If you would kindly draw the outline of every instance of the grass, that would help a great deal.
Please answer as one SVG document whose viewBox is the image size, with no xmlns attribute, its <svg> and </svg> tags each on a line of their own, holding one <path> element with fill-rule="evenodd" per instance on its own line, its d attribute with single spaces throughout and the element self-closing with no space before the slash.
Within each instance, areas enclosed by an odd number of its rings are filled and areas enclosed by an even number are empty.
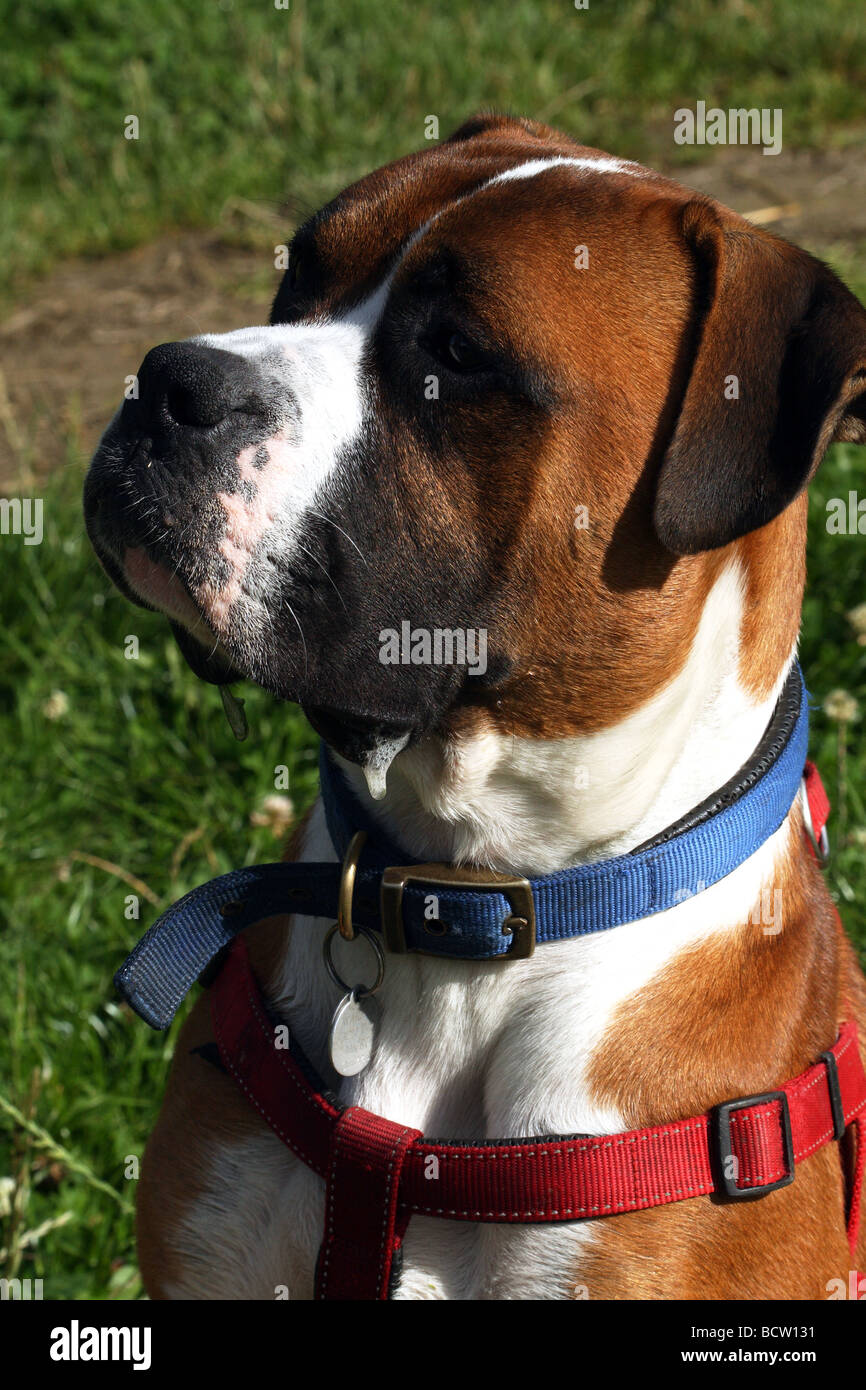
<svg viewBox="0 0 866 1390">
<path fill-rule="evenodd" d="M 72 468 L 45 492 L 45 542 L 36 548 L 4 540 L 0 698 L 5 782 L 0 824 L 2 838 L 0 976 L 10 1014 L 0 1040 L 0 1130 L 16 1137 L 0 1170 L 6 1176 L 2 1274 L 44 1278 L 45 1298 L 130 1296 L 136 1293 L 131 1214 L 133 1183 L 123 1179 L 129 1157 L 140 1155 L 154 1115 L 174 1037 L 153 1034 L 114 1001 L 110 975 L 156 911 L 194 884 L 245 861 L 279 858 L 281 842 L 269 828 L 250 825 L 250 814 L 274 788 L 274 767 L 285 763 L 292 769 L 291 796 L 301 810 L 312 796 L 316 780 L 314 740 L 300 714 L 253 689 L 246 692 L 251 738 L 239 745 L 228 731 L 217 692 L 191 678 L 161 618 L 134 610 L 112 593 L 91 555 L 80 524 L 80 468 Z M 139 637 L 139 659 L 125 658 L 130 633 Z M 127 919 L 131 894 L 140 902 L 141 922 Z M 24 1238 L 47 1223 L 56 1223 L 37 1242 Z"/>
<path fill-rule="evenodd" d="M 848 613 L 866 601 L 866 587 L 862 558 L 863 537 L 859 535 L 836 535 L 826 532 L 828 498 L 847 498 L 850 489 L 865 496 L 863 459 L 855 447 L 836 446 L 811 488 L 807 591 L 803 609 L 804 623 L 801 660 L 811 695 L 820 707 L 835 690 L 845 691 L 857 701 L 860 709 L 850 721 L 836 719 L 819 707 L 812 717 L 810 755 L 819 765 L 833 808 L 830 826 L 833 853 L 828 877 L 845 925 L 866 959 L 866 752 L 863 740 L 863 720 L 866 716 L 866 646 L 858 644 Z"/>
<path fill-rule="evenodd" d="M 571 0 L 515 0 L 505 8 L 468 5 L 464 0 L 377 0 L 374 11 L 365 0 L 290 0 L 286 10 L 267 0 L 130 0 L 32 0 L 5 15 L 0 70 L 0 263 L 13 290 L 61 257 L 133 245 L 172 225 L 215 225 L 228 199 L 287 200 L 291 211 L 314 206 L 359 173 L 424 143 L 424 118 L 437 115 L 443 137 L 472 111 L 488 105 L 536 116 L 621 155 L 669 161 L 706 156 L 707 150 L 673 144 L 673 111 L 702 99 L 710 104 L 783 108 L 785 142 L 819 146 L 848 139 L 866 119 L 866 9 L 839 0 L 635 0 L 577 10 Z M 126 116 L 139 117 L 139 139 L 124 138 Z"/>
</svg>

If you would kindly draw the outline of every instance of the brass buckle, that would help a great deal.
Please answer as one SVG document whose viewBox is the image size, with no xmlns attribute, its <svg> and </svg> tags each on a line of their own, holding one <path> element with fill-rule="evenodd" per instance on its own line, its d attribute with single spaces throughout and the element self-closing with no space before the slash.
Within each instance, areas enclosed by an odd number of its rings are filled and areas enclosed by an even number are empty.
<svg viewBox="0 0 866 1390">
<path fill-rule="evenodd" d="M 440 863 L 430 863 L 408 866 L 386 867 L 381 880 L 381 924 L 386 947 L 392 953 L 404 954 L 407 950 L 402 915 L 403 892 L 406 885 L 412 882 L 438 887 L 474 889 L 488 889 L 506 896 L 512 913 L 502 924 L 503 933 L 513 935 L 513 944 L 506 954 L 493 959 L 524 959 L 532 955 L 535 948 L 535 914 L 531 888 L 527 879 L 470 867 L 460 868 Z M 441 954 L 433 951 L 419 951 L 418 954 Z"/>
</svg>

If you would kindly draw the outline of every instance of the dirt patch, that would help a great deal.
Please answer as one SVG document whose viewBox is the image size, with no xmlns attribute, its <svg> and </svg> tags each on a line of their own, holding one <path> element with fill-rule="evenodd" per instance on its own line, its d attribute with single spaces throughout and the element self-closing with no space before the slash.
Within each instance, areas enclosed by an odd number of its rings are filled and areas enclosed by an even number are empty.
<svg viewBox="0 0 866 1390">
<path fill-rule="evenodd" d="M 827 254 L 831 251 L 852 256 L 866 244 L 866 166 L 861 147 L 832 151 L 783 151 L 777 156 L 765 156 L 758 150 L 721 149 L 712 163 L 699 165 L 679 172 L 681 181 L 766 225 L 817 254 Z"/>
<path fill-rule="evenodd" d="M 218 234 L 189 233 L 165 238 L 129 252 L 93 261 L 75 260 L 60 265 L 19 304 L 0 327 L 0 359 L 5 365 L 0 375 L 0 486 L 10 491 L 26 487 L 79 451 L 88 456 L 122 398 L 125 376 L 135 372 L 148 349 L 158 343 L 203 332 L 219 332 L 266 321 L 280 274 L 273 267 L 273 246 L 280 238 L 275 234 L 262 251 L 228 245 Z"/>
<path fill-rule="evenodd" d="M 6 366 L 0 376 L 0 487 L 7 491 L 28 490 L 34 481 L 69 459 L 70 451 L 88 456 L 121 399 L 125 376 L 136 371 L 145 352 L 156 343 L 206 331 L 219 332 L 265 320 L 280 275 L 273 268 L 273 246 L 289 233 L 275 225 L 264 228 L 256 250 L 230 244 L 220 232 L 175 235 L 130 252 L 95 261 L 75 261 L 60 265 L 15 308 L 0 329 L 0 354 Z M 765 157 L 760 150 L 720 149 L 712 162 L 677 172 L 683 182 L 724 202 L 814 251 L 854 256 L 866 243 L 866 162 L 856 149 L 822 152 L 784 151 L 777 157 Z"/>
</svg>

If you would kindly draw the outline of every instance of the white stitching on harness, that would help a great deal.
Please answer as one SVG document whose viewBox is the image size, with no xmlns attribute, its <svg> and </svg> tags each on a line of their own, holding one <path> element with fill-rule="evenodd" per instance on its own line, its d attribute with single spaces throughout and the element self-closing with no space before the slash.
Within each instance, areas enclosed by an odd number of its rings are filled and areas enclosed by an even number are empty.
<svg viewBox="0 0 866 1390">
<path fill-rule="evenodd" d="M 336 1165 L 343 1138 L 343 1130 L 338 1127 L 333 1144 L 332 1159 L 329 1167 L 327 1197 L 328 1225 L 321 1273 L 319 1298 L 324 1300 L 329 1274 L 329 1264 L 331 1248 L 334 1239 L 333 1218 L 333 1184 Z M 387 1252 L 388 1219 L 391 1199 L 390 1187 L 392 1182 L 395 1157 L 398 1148 L 411 1129 L 404 1125 L 395 1135 L 391 1149 L 387 1168 L 388 1200 L 384 1208 L 377 1268 L 377 1285 L 382 1280 Z"/>
<path fill-rule="evenodd" d="M 339 1154 L 339 1150 L 342 1139 L 342 1131 L 338 1126 L 337 1131 L 334 1137 L 331 1160 L 328 1171 L 327 1185 L 326 1206 L 328 1217 L 327 1235 L 325 1240 L 320 1285 L 319 1299 L 324 1300 L 327 1283 L 329 1278 L 329 1263 L 331 1247 L 333 1242 L 333 1186 L 334 1172 Z"/>
<path fill-rule="evenodd" d="M 288 1136 L 264 1108 L 250 1089 L 236 1067 L 233 1059 L 224 1046 L 220 1046 L 220 1050 L 234 1078 L 253 1105 L 286 1145 L 302 1159 L 313 1171 L 318 1172 L 312 1161 L 296 1141 Z M 273 1031 L 261 1011 L 250 984 L 248 969 L 245 983 L 246 993 L 256 1019 L 266 1036 L 273 1037 Z M 274 1048 L 274 1055 L 276 1060 L 299 1091 L 304 1099 L 309 1103 L 307 1095 L 294 1074 L 286 1065 L 278 1051 Z M 219 1020 L 219 1010 L 212 1010 L 212 1016 L 218 1043 L 224 1038 Z"/>
<path fill-rule="evenodd" d="M 408 1126 L 404 1126 L 400 1130 L 394 1141 L 391 1152 L 388 1170 L 389 1191 L 388 1196 L 388 1203 L 384 1209 L 382 1230 L 377 1277 L 377 1282 L 381 1281 L 386 1257 L 386 1246 L 388 1218 L 391 1196 L 390 1191 L 395 1155 L 398 1147 L 402 1142 L 405 1136 L 410 1130 Z"/>
</svg>

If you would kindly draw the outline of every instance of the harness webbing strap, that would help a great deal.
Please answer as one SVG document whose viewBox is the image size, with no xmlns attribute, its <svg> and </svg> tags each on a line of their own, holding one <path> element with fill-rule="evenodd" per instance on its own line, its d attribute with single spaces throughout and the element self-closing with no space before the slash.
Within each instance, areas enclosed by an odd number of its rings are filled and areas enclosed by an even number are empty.
<svg viewBox="0 0 866 1390">
<path fill-rule="evenodd" d="M 412 1213 L 476 1222 L 544 1222 L 581 1220 L 661 1205 L 717 1191 L 721 1185 L 714 1113 L 615 1135 L 471 1144 L 439 1143 L 359 1108 L 344 1109 L 320 1087 L 300 1053 L 281 1049 L 254 976 L 243 936 L 234 940 L 210 990 L 215 1035 L 224 1065 L 269 1125 L 298 1156 L 327 1180 L 327 1224 L 318 1273 L 317 1297 L 324 1299 L 386 1298 L 392 1258 Z M 793 1158 L 797 1164 L 835 1137 L 834 1078 L 823 1059 L 780 1088 L 787 1101 L 776 1095 L 730 1112 L 730 1156 L 738 1195 L 779 1181 L 790 1175 L 785 1139 L 785 1109 L 789 1113 Z M 832 1052 L 838 1081 L 838 1106 L 846 1127 L 866 1110 L 866 1082 L 853 1021 L 844 1024 Z M 853 1254 L 863 1175 L 863 1127 L 858 1122 L 859 1154 L 850 1207 L 849 1230 Z"/>
<path fill-rule="evenodd" d="M 223 1064 L 247 1097 L 275 1132 L 307 1165 L 323 1176 L 327 1173 L 332 1130 L 343 1111 L 310 1082 L 279 1039 L 267 1014 L 249 959 L 245 939 L 238 936 L 232 944 L 222 966 L 210 988 L 211 1014 L 215 1038 Z"/>
<path fill-rule="evenodd" d="M 816 836 L 820 836 L 828 821 L 831 809 L 829 800 L 816 764 L 810 760 L 806 760 L 804 772 L 804 782 L 814 831 Z"/>
<path fill-rule="evenodd" d="M 333 1130 L 327 1181 L 325 1229 L 317 1267 L 316 1298 L 322 1300 L 381 1300 L 387 1298 L 393 1257 L 408 1223 L 409 1213 L 397 1211 L 400 1176 L 409 1144 L 421 1136 L 421 1131 L 397 1125 L 361 1108 L 352 1106 L 341 1114 Z"/>
</svg>

